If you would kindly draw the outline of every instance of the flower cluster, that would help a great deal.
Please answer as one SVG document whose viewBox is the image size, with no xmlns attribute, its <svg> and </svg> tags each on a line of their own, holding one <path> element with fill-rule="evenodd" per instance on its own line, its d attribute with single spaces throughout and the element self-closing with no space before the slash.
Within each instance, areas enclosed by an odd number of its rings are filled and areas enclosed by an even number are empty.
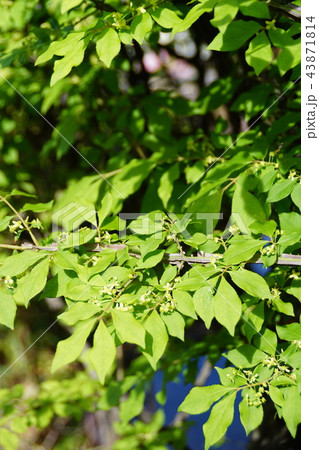
<svg viewBox="0 0 319 450">
<path fill-rule="evenodd" d="M 13 289 L 14 287 L 15 281 L 9 276 L 6 276 L 4 279 L 4 284 L 8 287 L 6 288 Z"/>
<path fill-rule="evenodd" d="M 245 397 L 245 399 L 248 405 L 251 406 L 259 406 L 266 402 L 266 398 L 264 396 L 265 393 L 268 393 L 268 391 L 266 391 L 264 386 L 258 386 L 260 387 L 256 390 L 258 391 L 252 391 L 254 392 L 253 397 L 247 393 Z M 263 383 L 266 385 L 267 385 L 267 383 Z"/>
<path fill-rule="evenodd" d="M 235 223 L 233 226 L 232 224 L 229 228 L 229 232 L 233 235 L 236 235 L 240 233 L 240 229 Z"/>
<path fill-rule="evenodd" d="M 92 299 L 88 300 L 88 303 L 92 303 L 98 306 L 102 306 L 102 302 L 99 300 L 98 300 L 96 296 L 93 296 Z"/>
<path fill-rule="evenodd" d="M 275 356 L 266 356 L 262 362 L 263 365 L 269 367 L 267 368 L 274 367 L 274 372 L 273 377 L 277 377 L 280 375 L 288 375 L 293 379 L 295 378 L 295 374 L 292 373 L 292 369 L 287 366 L 286 364 L 282 364 Z"/>
<path fill-rule="evenodd" d="M 100 258 L 101 257 L 95 256 L 94 255 L 91 259 L 92 266 L 96 266 L 96 265 L 98 262 Z"/>
<path fill-rule="evenodd" d="M 292 270 L 292 272 L 289 276 L 289 278 L 296 280 L 298 280 L 300 277 L 300 272 L 298 272 L 294 270 Z"/>
<path fill-rule="evenodd" d="M 288 177 L 288 179 L 293 180 L 297 179 L 298 178 L 297 174 L 295 170 L 290 170 Z"/>
<path fill-rule="evenodd" d="M 22 231 L 24 228 L 21 221 L 12 221 L 12 223 L 13 224 L 9 225 L 9 229 L 10 233 L 17 234 L 17 230 L 21 229 Z"/>
<path fill-rule="evenodd" d="M 9 225 L 9 232 L 15 234 L 17 234 L 22 231 L 26 229 L 24 225 L 25 224 L 31 228 L 43 229 L 43 227 L 41 222 L 38 218 L 30 221 L 28 216 L 24 221 L 24 224 L 23 224 L 21 220 L 15 221 L 17 220 L 13 220 L 11 225 Z"/>
<path fill-rule="evenodd" d="M 125 304 L 122 302 L 117 302 L 115 305 L 115 309 L 120 310 L 118 311 L 128 312 L 132 312 L 134 309 L 133 305 L 129 305 Z"/>
<path fill-rule="evenodd" d="M 114 27 L 120 29 L 128 28 L 127 25 L 126 21 L 121 13 L 113 13 L 112 18 L 113 16 L 114 23 L 111 25 Z"/>
<path fill-rule="evenodd" d="M 142 294 L 139 300 L 140 304 L 143 305 L 149 304 L 151 302 L 155 299 L 156 295 L 152 290 L 148 290 L 143 294 Z"/>
<path fill-rule="evenodd" d="M 247 380 L 249 384 L 255 383 L 258 380 L 256 379 L 260 376 L 257 374 L 253 374 L 253 372 L 249 370 L 243 370 L 242 372 L 244 373 Z"/>
<path fill-rule="evenodd" d="M 267 246 L 262 248 L 260 251 L 261 254 L 264 255 L 270 256 L 271 255 L 275 255 L 276 253 L 276 244 L 270 244 L 272 245 L 267 245 Z"/>
<path fill-rule="evenodd" d="M 221 254 L 219 254 L 215 253 L 217 254 L 212 254 L 211 259 L 210 257 L 210 262 L 214 267 L 215 269 L 216 267 L 216 263 L 224 256 Z"/>
<path fill-rule="evenodd" d="M 122 288 L 122 285 L 118 282 L 118 278 L 116 277 L 111 277 L 108 284 L 103 286 L 103 287 L 100 291 L 100 295 L 102 295 L 106 294 L 112 296 L 116 296 L 121 288 Z"/>
<path fill-rule="evenodd" d="M 68 232 L 63 232 L 59 233 L 57 237 L 57 241 L 58 243 L 61 242 L 65 241 L 69 236 L 71 234 Z"/>
<path fill-rule="evenodd" d="M 176 307 L 176 303 L 171 299 L 161 304 L 159 310 L 164 313 L 169 313 L 174 311 Z"/>
</svg>

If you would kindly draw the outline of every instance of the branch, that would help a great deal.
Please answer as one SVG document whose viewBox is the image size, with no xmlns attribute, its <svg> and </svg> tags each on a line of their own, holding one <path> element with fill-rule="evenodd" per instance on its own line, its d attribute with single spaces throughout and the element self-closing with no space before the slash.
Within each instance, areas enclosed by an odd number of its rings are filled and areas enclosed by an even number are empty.
<svg viewBox="0 0 319 450">
<path fill-rule="evenodd" d="M 173 264 L 179 264 L 182 262 L 187 262 L 193 264 L 195 263 L 204 265 L 206 264 L 210 264 L 213 254 L 209 253 L 198 252 L 198 256 L 182 256 L 178 253 L 165 253 L 163 260 Z M 55 252 L 59 250 L 57 243 L 49 246 L 39 246 L 28 243 L 24 243 L 20 246 L 7 244 L 0 244 L 0 248 L 4 248 L 20 250 L 42 250 Z M 301 266 L 301 255 L 287 254 L 283 253 L 276 261 L 276 265 L 297 266 Z M 115 251 L 126 248 L 126 244 L 111 244 L 103 246 L 95 244 L 87 244 L 86 247 L 88 251 L 98 253 L 108 249 L 111 249 Z M 259 258 L 253 258 L 246 262 L 249 263 L 254 263 L 263 264 L 262 260 Z M 130 252 L 129 254 L 137 258 L 141 258 L 141 254 Z"/>
<path fill-rule="evenodd" d="M 301 18 L 301 8 L 298 6 L 291 3 L 289 3 L 286 5 L 284 5 L 278 2 L 279 1 L 270 0 L 268 3 L 270 7 L 280 9 L 284 11 L 288 17 L 291 16 L 298 19 L 300 22 Z"/>
</svg>

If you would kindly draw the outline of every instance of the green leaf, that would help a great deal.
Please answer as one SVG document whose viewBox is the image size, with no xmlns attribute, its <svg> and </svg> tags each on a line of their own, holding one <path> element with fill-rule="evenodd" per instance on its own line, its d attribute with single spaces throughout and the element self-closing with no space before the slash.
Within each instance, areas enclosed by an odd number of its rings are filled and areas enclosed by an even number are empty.
<svg viewBox="0 0 319 450">
<path fill-rule="evenodd" d="M 213 386 L 196 387 L 192 388 L 182 403 L 178 408 L 178 411 L 182 411 L 188 413 L 192 415 L 201 414 L 208 410 L 213 403 L 217 401 L 226 394 L 232 391 L 234 391 L 235 387 L 227 387 L 220 385 L 211 385 Z"/>
<path fill-rule="evenodd" d="M 22 207 L 21 212 L 26 211 L 32 211 L 37 213 L 51 210 L 54 201 L 52 199 L 52 201 L 45 203 L 39 203 L 33 204 L 27 203 Z"/>
<path fill-rule="evenodd" d="M 5 294 L 4 292 L 0 291 L 0 323 L 6 326 L 11 329 L 14 329 L 14 321 L 17 307 L 12 295 Z"/>
<path fill-rule="evenodd" d="M 169 200 L 170 200 L 173 190 L 174 186 L 174 181 L 178 179 L 180 174 L 179 168 L 179 164 L 177 163 L 175 164 L 170 166 L 163 174 L 160 179 L 158 190 L 158 194 L 163 203 L 165 209 L 167 208 Z"/>
<path fill-rule="evenodd" d="M 63 58 L 55 61 L 54 66 L 54 72 L 51 78 L 50 86 L 52 86 L 59 80 L 69 74 L 73 67 L 78 66 L 83 61 L 85 49 L 89 41 L 84 39 L 85 33 L 83 32 L 72 32 L 64 40 L 52 42 L 46 52 L 39 56 L 35 64 L 36 65 L 43 63 L 51 59 L 54 55 L 63 56 Z"/>
<path fill-rule="evenodd" d="M 146 331 L 147 331 L 145 341 L 145 350 L 144 354 L 149 361 L 153 369 L 156 370 L 156 366 L 159 359 L 160 359 L 164 352 L 168 341 L 168 337 L 165 325 L 164 325 L 163 321 L 156 310 L 153 310 L 151 314 L 143 324 Z"/>
<path fill-rule="evenodd" d="M 5 259 L 4 263 L 0 268 L 0 277 L 9 276 L 15 276 L 19 275 L 23 273 L 30 268 L 35 264 L 48 256 L 48 252 L 44 252 L 42 251 L 38 252 L 34 252 L 29 250 L 25 250 L 18 254 L 12 255 Z"/>
<path fill-rule="evenodd" d="M 247 174 L 245 172 L 240 175 L 236 184 L 235 191 L 233 196 L 232 205 L 232 214 L 234 217 L 238 226 L 243 233 L 247 233 L 248 231 L 246 228 L 256 221 L 258 221 L 262 223 L 266 221 L 267 217 L 264 206 L 253 194 L 248 191 L 247 187 L 247 183 L 249 182 Z"/>
<path fill-rule="evenodd" d="M 257 333 L 260 331 L 264 322 L 264 302 L 262 301 L 257 304 L 258 305 L 253 305 L 251 310 L 249 307 L 248 320 L 247 317 L 244 326 L 244 332 L 247 337 L 249 342 L 250 342 L 252 337 Z"/>
<path fill-rule="evenodd" d="M 146 391 L 144 382 L 140 382 L 131 390 L 126 400 L 121 402 L 119 408 L 119 413 L 121 421 L 127 423 L 135 417 L 142 413 L 144 406 Z"/>
<path fill-rule="evenodd" d="M 102 225 L 105 218 L 112 213 L 113 209 L 112 210 L 113 204 L 113 198 L 110 192 L 106 192 L 103 197 L 101 201 L 100 206 L 97 212 L 98 212 L 99 221 L 100 225 Z"/>
<path fill-rule="evenodd" d="M 272 165 L 267 165 L 263 170 L 259 178 L 258 186 L 260 191 L 261 192 L 265 192 L 269 191 L 273 183 L 277 176 L 278 172 L 278 170 Z"/>
<path fill-rule="evenodd" d="M 270 384 L 268 390 L 269 388 L 269 395 L 273 402 L 278 405 L 281 406 L 283 406 L 284 402 L 284 398 L 281 390 L 278 388 Z"/>
<path fill-rule="evenodd" d="M 107 327 L 106 327 L 101 319 L 97 328 L 94 334 L 94 338 L 93 347 L 90 353 L 90 359 L 95 370 L 100 380 L 101 384 L 104 384 L 105 377 L 107 373 L 110 369 L 115 359 L 116 355 L 116 349 L 114 341 L 109 332 Z"/>
<path fill-rule="evenodd" d="M 294 279 L 289 287 L 285 288 L 286 292 L 291 295 L 295 296 L 300 302 L 301 300 L 301 280 L 299 279 L 296 280 Z"/>
<path fill-rule="evenodd" d="M 180 340 L 184 341 L 184 334 L 185 322 L 183 318 L 177 311 L 173 311 L 173 312 L 167 314 L 165 313 L 161 313 L 161 317 L 165 324 L 167 328 L 169 334 L 172 336 L 178 337 Z"/>
<path fill-rule="evenodd" d="M 230 244 L 230 245 L 224 253 L 223 260 L 226 265 L 231 265 L 238 264 L 242 262 L 250 260 L 255 254 L 259 249 L 265 245 L 265 241 L 258 240 L 252 239 L 248 239 L 242 238 L 244 239 L 239 239 L 235 241 L 233 239 Z"/>
<path fill-rule="evenodd" d="M 56 41 L 52 42 L 47 50 L 42 54 L 38 58 L 35 63 L 36 66 L 40 64 L 48 61 L 55 55 L 62 56 L 66 55 L 67 52 L 71 52 L 74 47 L 84 38 L 85 34 L 84 32 L 73 32 L 68 34 L 66 38 L 60 41 Z"/>
<path fill-rule="evenodd" d="M 76 278 L 68 284 L 64 292 L 64 296 L 71 300 L 84 302 L 99 294 L 99 290 L 93 286 L 86 284 L 82 283 L 80 280 Z"/>
<path fill-rule="evenodd" d="M 162 250 L 158 249 L 148 253 L 138 260 L 137 266 L 139 269 L 144 268 L 151 268 L 157 265 L 163 258 L 165 251 L 166 250 Z"/>
<path fill-rule="evenodd" d="M 71 72 L 72 68 L 80 65 L 84 59 L 84 55 L 87 44 L 87 41 L 83 40 L 74 43 L 73 48 L 67 52 L 63 58 L 55 61 L 53 73 L 51 79 L 50 84 L 51 88 L 56 82 L 65 77 Z"/>
<path fill-rule="evenodd" d="M 167 7 L 157 7 L 151 14 L 152 17 L 161 27 L 169 29 L 173 28 L 173 27 L 183 20 L 178 17 L 178 16 L 175 11 L 172 10 Z"/>
<path fill-rule="evenodd" d="M 268 194 L 267 200 L 266 201 L 270 203 L 279 201 L 285 198 L 291 193 L 294 188 L 296 183 L 295 180 L 287 179 L 285 180 L 279 181 L 274 184 L 271 188 Z"/>
<path fill-rule="evenodd" d="M 263 409 L 262 405 L 256 406 L 252 405 L 248 405 L 248 401 L 244 398 L 239 405 L 240 419 L 245 429 L 247 435 L 252 431 L 258 427 L 261 423 L 263 419 Z"/>
<path fill-rule="evenodd" d="M 234 375 L 234 368 L 232 367 L 220 368 L 215 366 L 215 368 L 218 373 L 220 380 L 221 384 L 226 387 L 231 387 L 233 390 L 235 386 L 236 387 L 242 386 L 243 382 L 242 378 L 236 375 Z"/>
<path fill-rule="evenodd" d="M 300 341 L 301 339 L 301 327 L 299 323 L 290 323 L 292 324 L 281 325 L 277 325 L 276 328 L 277 333 L 280 339 L 288 341 L 295 341 L 293 340 Z"/>
<path fill-rule="evenodd" d="M 140 248 L 142 259 L 147 258 L 147 255 L 150 254 L 156 250 L 164 240 L 165 238 L 164 236 L 150 235 L 152 236 L 141 242 Z"/>
<path fill-rule="evenodd" d="M 213 26 L 221 29 L 235 18 L 237 14 L 238 10 L 238 0 L 222 0 L 217 3 L 214 9 L 214 18 L 210 21 Z"/>
<path fill-rule="evenodd" d="M 239 270 L 229 272 L 232 279 L 234 283 L 246 292 L 251 295 L 255 297 L 263 299 L 264 298 L 268 299 L 272 298 L 272 294 L 270 292 L 268 285 L 264 279 L 264 278 L 257 274 L 252 272 L 245 269 L 240 268 Z"/>
<path fill-rule="evenodd" d="M 28 193 L 17 189 L 13 189 L 9 194 L 5 195 L 7 199 L 8 198 L 12 196 L 20 196 L 31 197 L 35 198 L 37 197 L 33 194 Z"/>
<path fill-rule="evenodd" d="M 99 58 L 106 66 L 106 67 L 110 67 L 112 61 L 116 55 L 120 52 L 121 46 L 121 42 L 119 38 L 118 33 L 112 28 L 107 28 L 107 30 L 100 35 L 101 37 L 97 40 L 96 47 L 97 54 Z"/>
<path fill-rule="evenodd" d="M 2 219 L 0 219 L 0 232 L 6 230 L 9 225 L 11 221 L 15 216 L 7 216 Z"/>
<path fill-rule="evenodd" d="M 161 277 L 160 282 L 161 285 L 164 286 L 175 278 L 177 274 L 177 268 L 178 267 L 169 265 L 165 270 Z"/>
<path fill-rule="evenodd" d="M 133 38 L 141 45 L 143 44 L 144 38 L 147 33 L 151 30 L 153 26 L 153 22 L 151 17 L 148 12 L 144 12 L 144 13 L 139 15 L 134 18 L 131 24 L 130 31 L 132 35 Z"/>
<path fill-rule="evenodd" d="M 256 75 L 259 75 L 266 66 L 271 63 L 273 58 L 273 54 L 270 43 L 265 32 L 263 31 L 257 35 L 250 43 L 248 48 L 246 51 L 245 55 L 247 63 L 254 68 Z"/>
<path fill-rule="evenodd" d="M 174 300 L 176 303 L 176 309 L 181 313 L 186 316 L 190 317 L 196 320 L 197 316 L 195 310 L 193 299 L 191 295 L 184 291 L 173 290 L 173 296 Z"/>
<path fill-rule="evenodd" d="M 93 327 L 96 322 L 96 319 L 88 319 L 90 320 L 81 323 L 77 326 L 73 334 L 68 338 L 59 342 L 57 348 L 53 361 L 51 371 L 53 373 L 61 367 L 66 365 L 72 362 L 77 359 L 80 355 L 85 345 L 87 339 Z"/>
<path fill-rule="evenodd" d="M 208 50 L 227 51 L 231 51 L 236 50 L 242 46 L 248 39 L 259 31 L 261 27 L 258 23 L 254 21 L 250 21 L 236 20 L 237 21 L 230 22 L 228 26 L 221 32 L 217 35 L 207 48 Z"/>
<path fill-rule="evenodd" d="M 277 311 L 290 316 L 294 316 L 294 310 L 293 305 L 289 302 L 285 302 L 279 298 L 275 298 L 272 300 L 273 304 L 273 309 L 275 309 Z"/>
<path fill-rule="evenodd" d="M 239 8 L 242 14 L 262 19 L 269 19 L 270 17 L 268 6 L 265 2 L 257 0 L 239 0 Z"/>
<path fill-rule="evenodd" d="M 61 9 L 61 13 L 63 14 L 73 8 L 79 5 L 84 1 L 82 0 L 62 0 Z"/>
<path fill-rule="evenodd" d="M 177 33 L 187 30 L 191 27 L 192 24 L 198 20 L 200 16 L 206 12 L 211 12 L 217 2 L 217 0 L 203 0 L 198 4 L 197 4 L 191 9 L 183 20 L 174 26 L 172 32 L 172 36 L 173 36 Z"/>
<path fill-rule="evenodd" d="M 67 325 L 73 326 L 81 320 L 84 320 L 88 319 L 94 315 L 101 312 L 101 308 L 93 303 L 87 303 L 79 302 L 73 304 L 63 313 L 58 316 L 58 319 Z"/>
<path fill-rule="evenodd" d="M 241 301 L 236 292 L 228 282 L 222 277 L 219 285 L 217 285 L 217 290 L 214 294 L 213 302 L 214 306 L 215 317 L 218 322 L 225 327 L 232 336 L 234 336 L 235 328 L 236 325 L 240 319 L 242 310 L 242 305 Z"/>
<path fill-rule="evenodd" d="M 249 227 L 250 231 L 255 234 L 264 234 L 267 236 L 272 236 L 277 228 L 277 224 L 274 220 L 270 220 L 264 223 L 256 222 L 252 223 Z"/>
<path fill-rule="evenodd" d="M 280 375 L 271 381 L 271 385 L 276 386 L 274 387 L 281 386 L 287 386 L 296 385 L 296 382 L 294 381 L 289 377 L 285 375 Z"/>
<path fill-rule="evenodd" d="M 277 243 L 278 243 L 279 247 L 279 251 L 280 253 L 284 252 L 287 247 L 291 246 L 299 241 L 300 241 L 301 237 L 300 232 L 293 232 L 289 234 L 286 234 L 286 233 L 282 236 L 281 236 Z"/>
<path fill-rule="evenodd" d="M 100 253 L 99 254 L 99 259 L 96 264 L 88 268 L 88 278 L 90 278 L 94 275 L 98 273 L 104 272 L 114 261 L 116 256 L 116 253 L 112 250 L 107 250 Z"/>
<path fill-rule="evenodd" d="M 211 446 L 217 442 L 223 437 L 233 420 L 234 410 L 234 404 L 236 396 L 236 391 L 222 398 L 213 408 L 210 415 L 208 421 L 204 424 L 203 429 L 204 434 L 205 438 L 205 450 L 208 450 Z"/>
<path fill-rule="evenodd" d="M 291 193 L 291 196 L 292 200 L 299 209 L 301 209 L 301 185 L 299 182 L 294 188 Z"/>
<path fill-rule="evenodd" d="M 278 66 L 281 76 L 285 74 L 289 70 L 293 68 L 298 65 L 301 61 L 301 42 L 299 38 L 298 40 L 294 41 L 291 45 L 283 47 L 281 52 L 279 54 L 277 61 Z"/>
<path fill-rule="evenodd" d="M 178 283 L 177 283 L 175 287 L 177 290 L 188 291 L 195 291 L 202 287 L 207 287 L 207 280 L 200 277 L 190 277 L 188 278 L 183 279 Z"/>
<path fill-rule="evenodd" d="M 196 291 L 193 297 L 193 301 L 195 310 L 198 315 L 204 322 L 207 329 L 209 329 L 211 325 L 212 320 L 214 317 L 214 307 L 212 290 L 212 286 L 204 286 L 197 290 Z"/>
<path fill-rule="evenodd" d="M 187 208 L 187 212 L 199 213 L 196 219 L 199 219 L 200 213 L 213 213 L 217 214 L 220 212 L 221 204 L 223 193 L 222 191 L 215 192 L 211 190 L 207 191 L 202 195 L 200 190 L 199 193 L 192 202 Z M 213 232 L 214 226 L 211 226 L 211 229 L 208 230 L 209 234 Z M 215 226 L 218 220 L 218 217 L 214 217 Z"/>
<path fill-rule="evenodd" d="M 287 235 L 291 235 L 295 233 L 301 234 L 301 215 L 296 212 L 290 212 L 288 213 L 280 213 L 279 216 L 280 227 L 284 232 L 283 238 Z"/>
<path fill-rule="evenodd" d="M 266 356 L 264 352 L 259 350 L 253 346 L 246 344 L 236 349 L 231 350 L 227 354 L 223 354 L 231 363 L 238 367 L 248 368 L 253 367 L 262 362 Z"/>
<path fill-rule="evenodd" d="M 287 389 L 287 393 L 285 396 L 285 401 L 282 407 L 282 414 L 285 421 L 288 429 L 293 437 L 296 437 L 297 427 L 301 420 L 301 400 L 299 392 L 297 386 L 292 386 Z"/>
<path fill-rule="evenodd" d="M 114 326 L 119 337 L 123 343 L 128 342 L 139 345 L 140 347 L 145 348 L 145 330 L 139 322 L 135 318 L 131 312 L 118 311 L 113 309 L 112 311 L 112 315 Z"/>
<path fill-rule="evenodd" d="M 277 342 L 277 338 L 276 333 L 268 329 L 264 329 L 263 331 L 258 334 L 254 336 L 253 341 L 255 346 L 259 349 L 271 355 L 275 355 L 276 354 Z"/>
<path fill-rule="evenodd" d="M 29 301 L 43 290 L 46 284 L 49 269 L 50 260 L 48 256 L 45 260 L 41 261 L 36 265 L 24 276 L 18 280 L 18 288 L 14 295 L 15 300 L 19 304 L 23 304 L 26 306 L 28 306 Z"/>
<path fill-rule="evenodd" d="M 124 166 L 120 173 L 112 178 L 112 184 L 115 189 L 123 195 L 127 197 L 136 192 L 139 188 L 144 179 L 148 177 L 151 171 L 156 165 L 153 161 L 145 160 L 132 159 Z M 116 194 L 114 190 L 112 191 L 113 201 Z M 117 212 L 114 205 L 115 212 Z"/>
</svg>

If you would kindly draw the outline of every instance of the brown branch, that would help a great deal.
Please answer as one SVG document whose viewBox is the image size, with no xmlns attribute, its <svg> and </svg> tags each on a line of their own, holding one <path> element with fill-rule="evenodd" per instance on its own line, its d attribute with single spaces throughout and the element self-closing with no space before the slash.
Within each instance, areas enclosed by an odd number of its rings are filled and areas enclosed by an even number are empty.
<svg viewBox="0 0 319 450">
<path fill-rule="evenodd" d="M 178 253 L 165 253 L 163 260 L 173 264 L 179 264 L 184 261 L 193 264 L 195 263 L 204 265 L 205 264 L 210 264 L 213 254 L 199 252 L 199 256 L 185 256 Z M 30 243 L 25 243 L 20 246 L 7 244 L 0 244 L 0 248 L 4 248 L 22 250 L 43 250 L 55 252 L 59 250 L 57 244 L 46 246 L 37 246 Z M 284 253 L 277 259 L 276 264 L 278 265 L 297 266 L 301 266 L 301 255 L 287 254 Z M 115 251 L 126 248 L 126 244 L 111 244 L 103 246 L 92 244 L 87 244 L 86 247 L 88 251 L 98 253 L 108 249 L 111 249 Z M 259 258 L 253 258 L 246 262 L 249 263 L 254 263 L 263 264 L 262 260 Z M 140 254 L 132 252 L 128 253 L 133 257 L 140 258 Z"/>
</svg>

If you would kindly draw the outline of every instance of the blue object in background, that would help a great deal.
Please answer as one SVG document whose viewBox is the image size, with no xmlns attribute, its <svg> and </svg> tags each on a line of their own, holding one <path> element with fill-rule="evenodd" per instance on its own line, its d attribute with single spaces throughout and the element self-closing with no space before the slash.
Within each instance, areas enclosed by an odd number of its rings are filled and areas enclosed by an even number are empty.
<svg viewBox="0 0 319 450">
<path fill-rule="evenodd" d="M 164 406 L 165 418 L 165 425 L 169 425 L 172 421 L 177 413 L 177 409 L 193 386 L 191 383 L 184 385 L 184 378 L 181 373 L 176 382 L 168 382 L 166 385 L 166 402 Z M 239 417 L 238 405 L 241 400 L 241 395 L 237 395 L 235 406 L 234 421 L 227 430 L 225 443 L 218 448 L 221 450 L 242 450 L 246 448 L 248 440 Z M 187 445 L 192 450 L 200 450 L 204 449 L 204 437 L 202 427 L 209 417 L 210 410 L 205 413 L 198 415 L 191 416 L 188 420 L 195 423 L 189 429 L 187 433 Z M 162 371 L 157 371 L 153 380 L 153 387 L 156 393 L 162 389 L 163 374 Z M 220 381 L 217 371 L 213 370 L 204 385 L 218 384 Z M 224 367 L 226 359 L 223 356 L 217 363 L 217 367 Z M 200 371 L 205 361 L 205 357 L 199 358 L 198 371 Z"/>
<path fill-rule="evenodd" d="M 166 402 L 164 406 L 165 418 L 165 425 L 169 425 L 173 420 L 177 413 L 177 409 L 193 386 L 191 383 L 185 385 L 182 372 L 176 382 L 168 382 L 166 385 Z M 234 419 L 227 431 L 224 444 L 217 448 L 221 450 L 242 450 L 246 449 L 249 440 L 241 423 L 238 408 L 239 403 L 242 400 L 241 395 L 237 395 L 235 403 Z M 202 414 L 190 416 L 188 420 L 194 423 L 189 429 L 187 433 L 187 445 L 190 450 L 200 450 L 204 449 L 204 437 L 202 427 L 207 420 L 210 414 L 210 410 Z M 249 263 L 245 265 L 247 269 L 264 277 L 273 270 L 273 266 L 267 267 L 262 263 Z M 153 379 L 153 388 L 157 394 L 162 388 L 163 378 L 162 371 L 157 371 Z M 205 386 L 220 383 L 217 371 L 213 370 L 206 381 Z M 225 365 L 226 360 L 223 356 L 216 365 L 223 368 Z M 205 357 L 199 358 L 198 371 L 200 371 L 205 361 Z M 269 241 L 271 237 L 262 234 L 261 239 Z M 271 245 L 269 242 L 264 246 Z"/>
<path fill-rule="evenodd" d="M 273 266 L 267 267 L 263 265 L 265 264 L 259 263 L 249 263 L 245 265 L 245 268 L 264 277 L 273 270 Z M 270 240 L 271 238 L 269 236 L 262 234 L 261 237 L 262 240 Z M 271 243 L 267 243 L 264 247 L 268 246 Z"/>
</svg>

